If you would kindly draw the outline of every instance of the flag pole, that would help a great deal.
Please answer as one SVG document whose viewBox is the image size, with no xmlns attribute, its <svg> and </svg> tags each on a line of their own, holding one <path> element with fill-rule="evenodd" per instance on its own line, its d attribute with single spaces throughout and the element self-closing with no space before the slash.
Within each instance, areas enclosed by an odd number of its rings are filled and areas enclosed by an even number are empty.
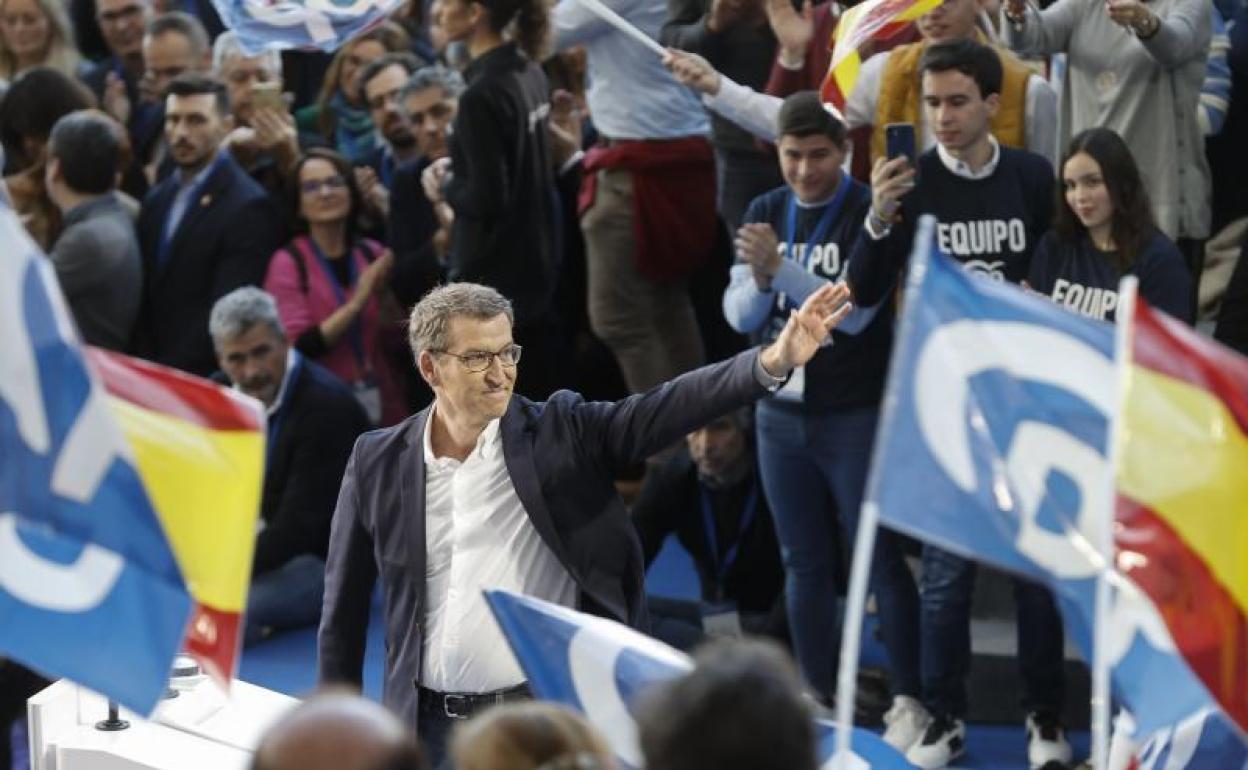
<svg viewBox="0 0 1248 770">
<path fill-rule="evenodd" d="M 1108 770 L 1112 723 L 1110 678 L 1112 663 L 1107 657 L 1111 633 L 1109 619 L 1111 592 L 1110 576 L 1116 569 L 1114 528 L 1117 493 L 1117 469 L 1119 454 L 1121 420 L 1131 360 L 1132 327 L 1139 281 L 1134 276 L 1126 276 L 1119 284 L 1115 331 L 1115 407 L 1109 419 L 1107 455 L 1108 469 L 1106 507 L 1100 523 L 1098 549 L 1103 561 L 1097 579 L 1096 589 L 1091 706 L 1092 714 L 1092 750 L 1093 766 L 1099 770 Z"/>
<path fill-rule="evenodd" d="M 853 551 L 853 558 L 843 623 L 838 675 L 836 714 L 836 744 L 832 767 L 850 767 L 845 762 L 850 758 L 854 708 L 856 698 L 858 662 L 860 657 L 861 637 L 870 572 L 879 521 L 879 507 L 873 500 L 863 504 Z"/>
</svg>

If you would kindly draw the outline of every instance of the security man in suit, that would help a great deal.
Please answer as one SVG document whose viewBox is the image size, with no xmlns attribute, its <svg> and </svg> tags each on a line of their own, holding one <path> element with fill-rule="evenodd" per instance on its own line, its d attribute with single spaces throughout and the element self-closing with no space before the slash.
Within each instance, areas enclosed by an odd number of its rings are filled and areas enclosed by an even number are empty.
<svg viewBox="0 0 1248 770">
<path fill-rule="evenodd" d="M 216 370 L 216 360 L 208 332 L 208 315 L 214 302 L 237 287 L 261 283 L 270 257 L 283 239 L 280 215 L 264 190 L 220 146 L 231 125 L 227 91 L 223 83 L 203 75 L 182 75 L 170 82 L 165 103 L 165 139 L 177 170 L 147 194 L 137 223 L 145 273 L 143 305 L 135 337 L 135 351 L 146 358 L 206 377 Z"/>
</svg>

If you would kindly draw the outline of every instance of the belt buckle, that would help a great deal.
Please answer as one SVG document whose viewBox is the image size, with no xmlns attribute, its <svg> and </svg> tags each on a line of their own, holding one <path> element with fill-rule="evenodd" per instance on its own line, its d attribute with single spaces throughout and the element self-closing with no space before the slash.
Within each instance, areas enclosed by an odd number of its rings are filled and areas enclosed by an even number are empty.
<svg viewBox="0 0 1248 770">
<path fill-rule="evenodd" d="M 463 694 L 447 694 L 443 696 L 443 709 L 446 716 L 453 719 L 467 719 L 472 715 L 473 707 L 473 701 L 471 696 Z"/>
</svg>

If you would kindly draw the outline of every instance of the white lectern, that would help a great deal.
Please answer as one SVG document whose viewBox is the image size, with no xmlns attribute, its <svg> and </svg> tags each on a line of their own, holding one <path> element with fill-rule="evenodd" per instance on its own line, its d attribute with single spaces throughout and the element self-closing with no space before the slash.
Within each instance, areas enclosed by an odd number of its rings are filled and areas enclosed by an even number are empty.
<svg viewBox="0 0 1248 770">
<path fill-rule="evenodd" d="M 96 730 L 96 723 L 108 717 L 108 702 L 101 696 L 66 680 L 60 680 L 28 700 L 28 717 L 32 770 L 246 770 L 261 736 L 274 721 L 299 702 L 293 698 L 235 679 L 228 696 L 215 685 L 201 676 L 174 681 L 177 697 L 163 700 L 148 720 L 123 710 L 120 716 L 129 722 L 129 729 L 110 732 Z"/>
</svg>

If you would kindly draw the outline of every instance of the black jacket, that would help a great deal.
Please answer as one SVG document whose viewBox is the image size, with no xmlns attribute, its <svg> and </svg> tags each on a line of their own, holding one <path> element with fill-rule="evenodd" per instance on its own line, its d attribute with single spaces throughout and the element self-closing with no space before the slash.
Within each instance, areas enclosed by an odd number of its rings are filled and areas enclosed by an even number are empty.
<svg viewBox="0 0 1248 770">
<path fill-rule="evenodd" d="M 450 142 L 453 174 L 443 193 L 456 214 L 447 274 L 450 280 L 476 282 L 494 287 L 513 301 L 518 326 L 537 320 L 548 309 L 558 277 L 556 191 L 548 146 L 547 129 L 549 111 L 548 82 L 541 68 L 524 56 L 512 42 L 481 55 L 464 72 L 468 85 L 459 101 Z"/>
<path fill-rule="evenodd" d="M 404 307 L 411 307 L 429 290 L 444 280 L 445 272 L 435 252 L 432 239 L 438 228 L 438 222 L 432 206 L 421 187 L 421 175 L 429 163 L 424 156 L 401 164 L 395 169 L 390 190 L 390 210 L 387 231 L 387 240 L 396 260 L 390 283 L 396 297 Z"/>
<path fill-rule="evenodd" d="M 160 260 L 162 233 L 178 188 L 177 174 L 172 175 L 148 192 L 137 224 L 144 265 L 144 300 L 135 334 L 135 351 L 143 357 L 205 377 L 218 369 L 208 330 L 208 316 L 215 301 L 239 286 L 262 283 L 269 260 L 282 241 L 281 217 L 265 191 L 226 154 L 190 202 L 167 248 L 167 259 Z"/>
<path fill-rule="evenodd" d="M 706 492 L 716 530 L 717 553 L 712 556 L 705 525 L 702 504 L 704 487 L 699 480 L 697 470 L 687 452 L 681 451 L 648 476 L 631 511 L 643 547 L 647 567 L 655 559 L 668 535 L 674 533 L 694 562 L 700 580 L 702 600 L 712 602 L 727 599 L 734 601 L 742 612 L 783 614 L 782 593 L 784 574 L 771 512 L 756 473 L 729 489 Z M 717 596 L 718 572 L 729 547 L 739 542 L 737 553 L 719 589 L 723 597 Z M 755 505 L 751 522 L 743 533 L 740 529 L 752 488 Z"/>
<path fill-rule="evenodd" d="M 269 420 L 271 445 L 268 449 L 260 515 L 266 525 L 257 536 L 253 565 L 253 577 L 281 566 L 296 556 L 310 553 L 324 558 L 327 552 L 331 523 L 342 475 L 356 438 L 369 428 L 367 417 L 351 391 L 326 369 L 302 358 L 283 396 L 282 405 Z"/>
</svg>

